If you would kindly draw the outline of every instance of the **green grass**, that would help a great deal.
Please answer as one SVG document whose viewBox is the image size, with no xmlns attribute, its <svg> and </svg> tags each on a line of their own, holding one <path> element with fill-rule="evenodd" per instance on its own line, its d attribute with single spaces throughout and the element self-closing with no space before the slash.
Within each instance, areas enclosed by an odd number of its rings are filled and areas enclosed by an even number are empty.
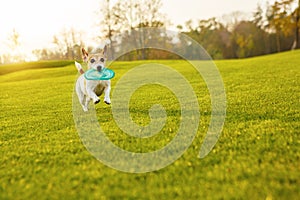
<svg viewBox="0 0 300 200">
<path fill-rule="evenodd" d="M 74 62 L 69 61 L 43 61 L 41 62 L 33 62 L 25 63 L 19 64 L 21 63 L 14 64 L 0 65 L 0 75 L 2 75 L 18 71 L 26 70 L 31 69 L 39 69 L 48 68 L 59 67 L 63 67 Z"/>
<path fill-rule="evenodd" d="M 227 114 L 223 131 L 213 151 L 202 160 L 197 157 L 203 141 L 204 134 L 208 127 L 210 118 L 210 99 L 205 84 L 190 66 L 185 61 L 158 61 L 178 70 L 189 80 L 195 91 L 199 101 L 201 116 L 198 133 L 193 143 L 183 156 L 171 165 L 158 171 L 141 174 L 132 174 L 120 172 L 110 168 L 97 161 L 84 147 L 76 131 L 72 114 L 72 96 L 74 84 L 77 76 L 75 66 L 57 62 L 44 64 L 42 62 L 0 67 L 0 186 L 0 199 L 298 199 L 300 194 L 300 50 L 286 53 L 248 59 L 216 61 L 224 82 L 227 98 Z M 124 149 L 136 152 L 148 152 L 163 147 L 174 137 L 180 118 L 178 103 L 172 92 L 158 85 L 152 85 L 137 90 L 132 97 L 130 105 L 132 119 L 138 124 L 145 125 L 149 122 L 148 110 L 154 103 L 160 103 L 165 106 L 168 116 L 167 124 L 159 134 L 147 139 L 138 139 L 127 135 L 118 128 L 113 120 L 110 107 L 101 102 L 96 108 L 101 127 L 105 130 L 110 140 Z M 127 71 L 143 61 L 136 62 L 117 62 L 112 65 L 117 75 L 112 82 L 113 89 L 117 81 Z"/>
</svg>

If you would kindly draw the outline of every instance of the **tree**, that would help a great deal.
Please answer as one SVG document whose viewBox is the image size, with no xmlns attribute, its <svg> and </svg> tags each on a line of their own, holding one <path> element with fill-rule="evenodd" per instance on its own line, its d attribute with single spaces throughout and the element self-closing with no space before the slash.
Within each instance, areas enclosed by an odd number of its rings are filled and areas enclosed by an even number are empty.
<svg viewBox="0 0 300 200">
<path fill-rule="evenodd" d="M 102 18 L 98 24 L 100 27 L 100 32 L 102 33 L 99 37 L 99 38 L 104 39 L 108 39 L 111 45 L 110 51 L 110 55 L 113 59 L 114 53 L 114 41 L 113 37 L 114 35 L 119 33 L 121 29 L 121 24 L 119 16 L 119 9 L 118 4 L 113 6 L 111 5 L 111 1 L 109 0 L 105 0 L 105 1 L 102 5 L 101 3 L 100 13 L 102 16 Z"/>
<path fill-rule="evenodd" d="M 228 51 L 230 47 L 230 40 L 231 34 L 225 26 L 214 18 L 211 18 L 207 20 L 199 20 L 196 26 L 193 26 L 193 21 L 190 20 L 185 23 L 186 27 L 188 31 L 184 33 L 196 41 L 203 46 L 213 59 L 221 59 L 228 56 L 231 57 L 230 53 Z M 189 54 L 196 54 L 199 52 L 194 52 L 191 48 Z M 195 55 L 191 57 L 196 57 L 196 55 Z"/>
<path fill-rule="evenodd" d="M 53 44 L 54 44 L 56 48 L 55 53 L 56 51 L 58 56 L 57 59 L 66 59 L 73 60 L 77 58 L 77 59 L 81 57 L 78 49 L 80 49 L 80 46 L 83 46 L 83 42 L 81 38 L 81 33 L 72 28 L 68 29 L 65 29 L 58 34 L 53 36 Z"/>
<path fill-rule="evenodd" d="M 160 10 L 161 6 L 161 0 L 132 0 L 124 1 L 120 0 L 116 1 L 114 5 L 110 5 L 110 0 L 106 0 L 106 4 L 104 9 L 101 13 L 102 17 L 100 24 L 100 29 L 104 34 L 100 37 L 104 38 L 108 38 L 111 42 L 111 49 L 113 55 L 117 49 L 113 46 L 118 45 L 116 41 L 122 40 L 121 43 L 130 42 L 125 39 L 132 38 L 137 38 L 137 40 L 131 41 L 132 45 L 144 47 L 148 37 L 144 28 L 151 27 L 164 27 L 164 16 Z M 141 59 L 146 59 L 146 51 L 142 47 L 141 50 L 136 52 L 140 60 Z M 120 36 L 122 38 L 117 38 Z"/>
<path fill-rule="evenodd" d="M 261 36 L 263 34 L 261 30 L 253 23 L 255 22 L 247 21 L 241 21 L 235 28 L 232 35 L 232 42 L 236 44 L 237 48 L 235 49 L 237 57 L 241 58 L 253 56 L 260 55 L 264 53 L 264 43 Z"/>
<path fill-rule="evenodd" d="M 253 22 L 258 28 L 263 29 L 265 25 L 264 14 L 263 8 L 259 5 L 258 5 L 256 10 L 253 15 Z"/>
<path fill-rule="evenodd" d="M 281 39 L 281 35 L 286 36 L 284 37 L 291 35 L 293 31 L 294 27 L 291 18 L 292 17 L 291 12 L 291 6 L 294 1 L 295 0 L 284 0 L 280 1 L 275 1 L 275 2 L 269 9 L 268 7 L 267 15 L 268 23 L 269 23 L 267 26 L 271 32 L 275 32 L 276 36 L 276 40 L 277 52 L 279 52 L 282 50 L 280 41 Z"/>
<path fill-rule="evenodd" d="M 34 54 L 38 60 L 81 60 L 81 47 L 85 45 L 82 41 L 81 36 L 82 38 L 81 33 L 72 28 L 68 29 L 63 29 L 60 33 L 53 36 L 52 44 L 53 42 L 52 48 L 50 48 L 36 49 L 32 51 L 32 54 Z"/>
<path fill-rule="evenodd" d="M 8 40 L 9 38 L 10 44 L 9 42 L 9 46 L 12 50 L 16 50 L 20 45 L 20 36 L 18 32 L 17 33 L 16 29 L 13 29 L 12 33 L 9 37 Z"/>
<path fill-rule="evenodd" d="M 239 11 L 234 11 L 228 14 L 223 15 L 221 19 L 221 23 L 230 31 L 232 31 L 237 24 L 242 21 L 247 21 L 249 19 L 249 15 L 247 13 Z"/>
<path fill-rule="evenodd" d="M 8 36 L 7 45 L 10 51 L 10 53 L 3 56 L 4 57 L 4 61 L 5 63 L 14 62 L 20 62 L 24 61 L 24 57 L 21 53 L 20 47 L 21 49 L 20 34 L 15 30 L 17 29 L 13 29 L 12 33 Z"/>
<path fill-rule="evenodd" d="M 293 15 L 295 19 L 295 37 L 294 42 L 292 48 L 293 49 L 300 48 L 300 43 L 299 39 L 300 39 L 299 33 L 300 25 L 300 0 L 298 0 L 298 5 L 294 12 L 293 11 Z"/>
</svg>

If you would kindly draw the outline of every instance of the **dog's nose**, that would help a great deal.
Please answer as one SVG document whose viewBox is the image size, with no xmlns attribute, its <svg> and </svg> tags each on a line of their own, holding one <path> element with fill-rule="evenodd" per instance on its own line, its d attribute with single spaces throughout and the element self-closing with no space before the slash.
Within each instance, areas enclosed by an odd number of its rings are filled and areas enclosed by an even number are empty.
<svg viewBox="0 0 300 200">
<path fill-rule="evenodd" d="M 98 67 L 97 65 L 97 70 L 100 71 L 102 70 L 102 66 L 100 64 Z"/>
</svg>

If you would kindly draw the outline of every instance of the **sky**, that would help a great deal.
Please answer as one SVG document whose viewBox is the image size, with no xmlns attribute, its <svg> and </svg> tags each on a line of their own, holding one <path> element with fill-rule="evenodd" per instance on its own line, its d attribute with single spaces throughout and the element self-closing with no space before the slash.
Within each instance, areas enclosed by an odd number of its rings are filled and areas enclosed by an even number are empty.
<svg viewBox="0 0 300 200">
<path fill-rule="evenodd" d="M 105 0 L 9 0 L 1 2 L 0 21 L 0 55 L 7 52 L 7 40 L 14 28 L 20 35 L 21 48 L 26 52 L 30 52 L 34 49 L 48 47 L 52 41 L 54 35 L 59 34 L 63 29 L 72 27 L 76 30 L 81 30 L 84 34 L 82 39 L 91 41 L 95 35 L 96 29 L 97 16 L 96 11 L 99 10 L 101 3 Z M 219 18 L 226 14 L 236 11 L 240 11 L 248 13 L 252 13 L 256 9 L 258 4 L 265 6 L 268 0 L 162 0 L 163 5 L 162 12 L 166 13 L 167 17 L 175 26 L 179 24 L 183 25 L 187 20 L 194 19 L 207 19 L 211 17 L 215 17 Z M 269 0 L 270 4 L 276 0 Z"/>
</svg>

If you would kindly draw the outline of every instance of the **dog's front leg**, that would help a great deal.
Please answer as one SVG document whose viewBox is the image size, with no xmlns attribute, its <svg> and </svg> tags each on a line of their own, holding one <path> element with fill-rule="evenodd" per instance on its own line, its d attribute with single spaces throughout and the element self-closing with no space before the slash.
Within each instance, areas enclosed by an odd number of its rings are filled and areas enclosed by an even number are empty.
<svg viewBox="0 0 300 200">
<path fill-rule="evenodd" d="M 88 82 L 87 83 L 86 87 L 87 95 L 93 100 L 94 104 L 96 104 L 100 102 L 100 101 L 99 97 L 95 94 L 94 89 L 94 88 L 97 86 L 92 83 Z"/>
<path fill-rule="evenodd" d="M 104 102 L 109 105 L 110 104 L 111 104 L 110 96 L 111 86 L 110 81 L 108 81 L 106 86 L 104 90 L 104 96 L 105 94 L 104 98 Z"/>
<path fill-rule="evenodd" d="M 89 97 L 93 100 L 94 104 L 96 104 L 100 102 L 100 99 L 99 98 L 92 89 L 87 89 L 87 93 Z"/>
</svg>

